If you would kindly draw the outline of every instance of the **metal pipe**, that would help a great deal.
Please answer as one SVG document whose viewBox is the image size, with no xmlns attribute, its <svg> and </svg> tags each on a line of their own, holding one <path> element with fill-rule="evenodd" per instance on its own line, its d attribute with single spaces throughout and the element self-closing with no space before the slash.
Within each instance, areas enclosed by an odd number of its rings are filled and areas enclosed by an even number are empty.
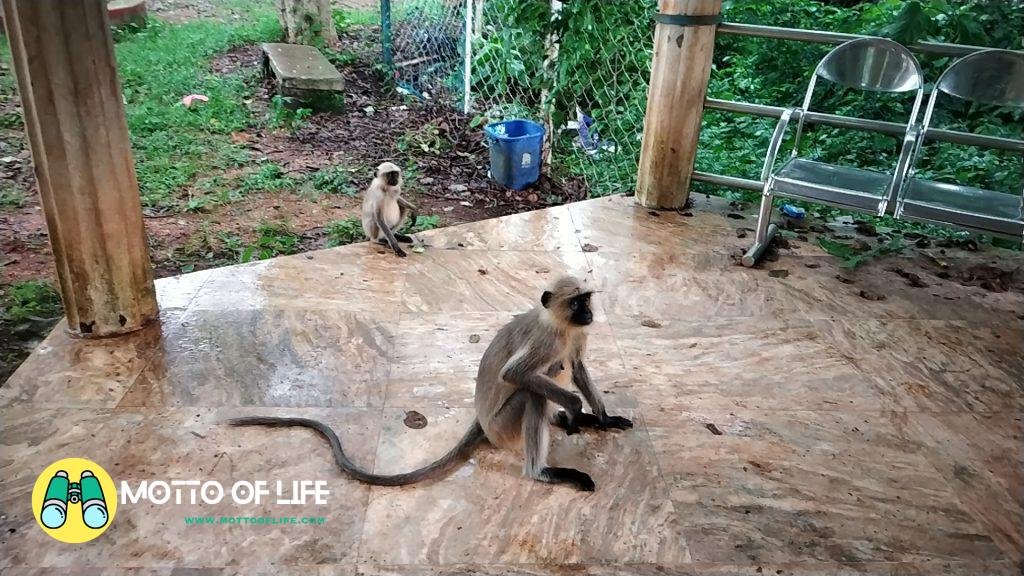
<svg viewBox="0 0 1024 576">
<path fill-rule="evenodd" d="M 470 108 L 472 49 L 473 11 L 472 0 L 465 0 L 464 60 L 463 97 L 463 113 L 468 115 Z"/>
<path fill-rule="evenodd" d="M 392 31 L 391 0 L 380 0 L 382 54 L 383 62 L 389 74 L 393 74 L 394 68 L 392 45 Z"/>
<path fill-rule="evenodd" d="M 760 192 L 763 188 L 763 183 L 758 181 L 749 179 L 722 175 L 698 171 L 694 171 L 691 176 L 691 180 L 699 181 L 722 186 L 744 189 Z"/>
<path fill-rule="evenodd" d="M 865 35 L 829 32 L 801 29 L 734 23 L 720 23 L 716 32 L 728 34 L 800 41 L 807 42 L 829 44 L 839 44 L 856 39 L 870 37 Z M 987 48 L 975 46 L 935 42 L 918 42 L 908 46 L 911 50 L 923 53 L 945 56 L 962 56 Z"/>
<path fill-rule="evenodd" d="M 924 138 L 945 142 L 1024 153 L 1024 141 L 1020 140 L 954 131 L 929 128 Z M 906 133 L 906 126 L 898 123 L 856 118 L 816 112 L 806 112 L 805 122 L 836 127 L 865 130 L 901 137 Z M 764 117 L 780 118 L 786 108 L 782 107 L 707 98 L 705 102 L 705 108 L 723 111 L 748 114 Z"/>
</svg>

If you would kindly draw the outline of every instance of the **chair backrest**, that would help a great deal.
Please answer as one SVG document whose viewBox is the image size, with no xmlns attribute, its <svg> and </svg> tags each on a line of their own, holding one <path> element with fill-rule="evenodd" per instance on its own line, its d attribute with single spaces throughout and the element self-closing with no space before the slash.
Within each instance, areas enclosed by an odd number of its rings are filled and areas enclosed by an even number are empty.
<svg viewBox="0 0 1024 576">
<path fill-rule="evenodd" d="M 916 59 L 904 46 L 885 38 L 865 38 L 851 41 L 838 46 L 822 59 L 816 70 L 816 75 L 846 87 L 869 91 L 884 92 L 904 92 L 917 89 L 923 85 L 923 75 Z"/>
<path fill-rule="evenodd" d="M 911 162 L 911 168 L 907 183 L 911 180 L 918 164 L 937 100 L 941 94 L 951 95 L 965 101 L 998 106 L 1024 107 L 1024 52 L 996 49 L 980 50 L 957 60 L 940 75 L 931 94 L 922 120 L 920 133 Z M 1022 203 L 1021 209 L 1024 216 L 1024 177 L 1021 186 Z M 906 191 L 900 191 L 901 202 Z"/>
<path fill-rule="evenodd" d="M 922 124 L 922 131 L 926 130 L 929 126 L 936 102 L 940 94 L 947 94 L 965 101 L 998 106 L 1024 107 L 1024 52 L 1020 52 L 1000 49 L 990 49 L 976 52 L 957 60 L 944 71 L 938 80 L 929 100 Z"/>
<path fill-rule="evenodd" d="M 816 81 L 819 77 L 842 86 L 865 91 L 895 93 L 916 91 L 912 109 L 906 123 L 908 131 L 913 125 L 918 115 L 923 94 L 924 77 L 919 63 L 914 55 L 905 47 L 889 39 L 873 37 L 850 40 L 833 49 L 818 64 L 809 82 L 802 107 L 805 112 L 809 109 Z M 796 156 L 805 116 L 801 115 L 798 124 L 793 151 Z"/>
</svg>

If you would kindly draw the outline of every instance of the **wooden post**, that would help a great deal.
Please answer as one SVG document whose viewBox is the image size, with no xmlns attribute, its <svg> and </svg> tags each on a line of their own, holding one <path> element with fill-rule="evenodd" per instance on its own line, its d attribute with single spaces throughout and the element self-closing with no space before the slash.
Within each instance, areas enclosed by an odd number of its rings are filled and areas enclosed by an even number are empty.
<svg viewBox="0 0 1024 576">
<path fill-rule="evenodd" d="M 20 91 L 26 127 L 69 329 L 80 336 L 107 336 L 136 330 L 158 314 L 138 189 L 104 0 L 2 0 L 14 68 Z"/>
<path fill-rule="evenodd" d="M 659 22 L 656 26 L 651 74 L 639 167 L 636 195 L 637 202 L 648 208 L 673 209 L 683 207 L 688 197 L 691 172 L 693 168 L 701 123 L 703 105 L 710 73 L 716 29 L 714 25 L 678 25 Z M 668 15 L 711 16 L 720 14 L 722 0 L 659 0 L 659 13 Z"/>
</svg>

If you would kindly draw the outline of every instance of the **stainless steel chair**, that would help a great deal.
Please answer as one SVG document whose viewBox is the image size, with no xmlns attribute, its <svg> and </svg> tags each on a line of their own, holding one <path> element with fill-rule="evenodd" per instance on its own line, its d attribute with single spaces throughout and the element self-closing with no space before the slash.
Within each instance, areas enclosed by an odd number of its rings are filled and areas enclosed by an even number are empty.
<svg viewBox="0 0 1024 576">
<path fill-rule="evenodd" d="M 1024 240 L 1024 171 L 1019 190 L 1004 192 L 914 178 L 914 171 L 931 122 L 937 100 L 943 94 L 971 102 L 999 106 L 1024 107 L 1024 53 L 998 49 L 977 52 L 960 59 L 946 69 L 937 81 L 928 103 L 918 137 L 911 169 L 899 195 L 896 207 L 896 217 L 942 224 L 949 224 L 970 230 L 1006 237 L 1020 241 Z"/>
<path fill-rule="evenodd" d="M 766 249 L 778 228 L 770 222 L 774 196 L 781 196 L 808 200 L 853 210 L 884 214 L 895 197 L 908 171 L 915 146 L 914 126 L 922 100 L 924 79 L 919 63 L 905 47 L 888 39 L 878 38 L 864 38 L 847 42 L 835 48 L 819 62 L 810 80 L 802 105 L 787 109 L 780 118 L 769 145 L 761 175 L 763 190 L 755 241 L 741 261 L 746 266 L 753 266 Z M 829 164 L 798 156 L 799 141 L 818 77 L 846 87 L 866 91 L 896 93 L 914 92 L 914 102 L 908 118 L 900 156 L 892 172 L 881 172 L 854 167 Z M 789 126 L 794 119 L 798 122 L 790 158 L 776 170 L 775 161 Z M 860 119 L 850 118 L 849 125 L 856 128 Z"/>
</svg>

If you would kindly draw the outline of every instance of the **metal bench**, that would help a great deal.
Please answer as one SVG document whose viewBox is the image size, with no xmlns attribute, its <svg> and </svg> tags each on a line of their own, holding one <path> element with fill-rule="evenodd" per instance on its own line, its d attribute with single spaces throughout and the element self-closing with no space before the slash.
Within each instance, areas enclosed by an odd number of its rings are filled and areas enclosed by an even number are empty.
<svg viewBox="0 0 1024 576">
<path fill-rule="evenodd" d="M 1013 191 L 995 191 L 955 184 L 925 180 L 914 177 L 914 171 L 928 133 L 936 103 L 941 95 L 952 96 L 966 102 L 1024 108 L 1024 53 L 1005 50 L 994 49 L 977 52 L 957 61 L 947 68 L 937 81 L 928 103 L 920 129 L 916 131 L 916 143 L 911 170 L 900 192 L 895 211 L 896 217 L 941 224 L 948 224 L 974 231 L 1006 237 L 1019 241 L 1024 240 L 1024 172 L 1020 189 Z"/>
<path fill-rule="evenodd" d="M 754 244 L 742 258 L 744 266 L 752 266 L 760 257 L 777 231 L 777 226 L 770 222 L 774 197 L 779 196 L 806 200 L 858 211 L 885 214 L 896 197 L 909 169 L 917 142 L 916 120 L 922 99 L 924 80 L 919 63 L 910 51 L 898 43 L 882 38 L 863 38 L 847 42 L 835 48 L 819 62 L 810 80 L 802 105 L 789 108 L 782 114 L 771 139 L 761 175 L 763 185 L 761 205 Z M 816 82 L 819 77 L 844 87 L 866 91 L 894 93 L 913 92 L 913 105 L 907 121 L 900 155 L 892 171 L 884 172 L 826 163 L 798 156 L 799 143 Z M 793 119 L 798 122 L 790 158 L 776 170 L 775 163 L 783 140 Z M 854 128 L 863 127 L 867 121 L 849 117 L 849 125 Z"/>
</svg>

